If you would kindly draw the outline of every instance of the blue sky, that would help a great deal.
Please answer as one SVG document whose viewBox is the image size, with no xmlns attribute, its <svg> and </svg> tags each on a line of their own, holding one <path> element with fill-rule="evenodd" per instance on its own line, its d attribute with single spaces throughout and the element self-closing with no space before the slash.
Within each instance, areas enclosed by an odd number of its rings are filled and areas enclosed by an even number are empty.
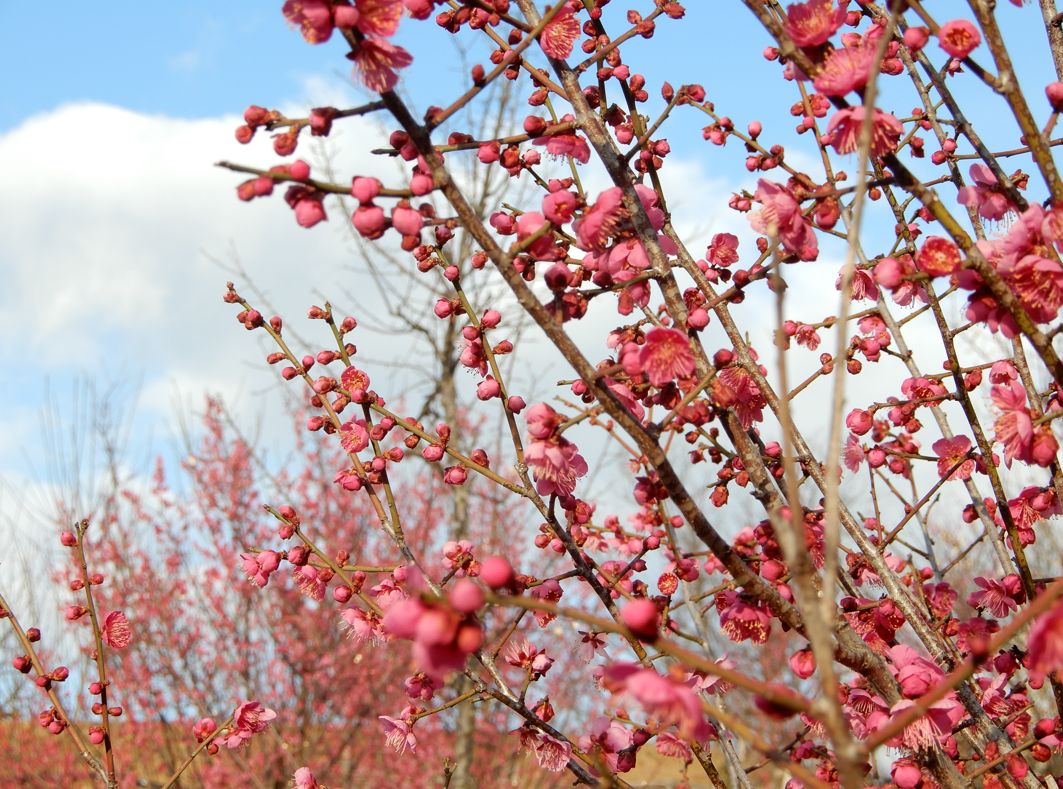
<svg viewBox="0 0 1063 789">
<path fill-rule="evenodd" d="M 239 261 L 285 316 L 297 317 L 326 290 L 332 295 L 349 285 L 350 246 L 344 238 L 345 217 L 333 206 L 329 225 L 308 232 L 296 227 L 279 197 L 244 206 L 232 195 L 237 179 L 210 166 L 220 157 L 267 165 L 277 161 L 264 138 L 242 149 L 231 138 L 240 114 L 249 103 L 304 109 L 321 103 L 356 104 L 364 98 L 351 86 L 340 40 L 312 48 L 284 24 L 278 1 L 193 2 L 158 5 L 140 3 L 64 4 L 60 20 L 47 20 L 37 4 L 10 4 L 0 31 L 0 63 L 8 77 L 0 107 L 0 158 L 10 184 L 0 201 L 6 227 L 0 247 L 0 362 L 5 372 L 0 401 L 0 511 L 7 511 L 47 465 L 38 422 L 44 392 L 51 390 L 66 418 L 73 412 L 68 393 L 80 379 L 141 393 L 134 439 L 136 449 L 173 455 L 180 443 L 177 412 L 197 405 L 205 391 L 222 392 L 250 419 L 268 402 L 277 402 L 275 380 L 261 369 L 262 346 L 237 326 L 219 296 L 228 273 L 216 264 Z M 651 110 L 660 106 L 659 81 L 703 83 L 719 109 L 743 126 L 754 117 L 765 122 L 765 137 L 795 144 L 790 153 L 815 163 L 791 133 L 793 92 L 759 54 L 769 39 L 739 4 L 692 0 L 682 23 L 663 22 L 654 41 L 631 41 L 624 50 L 628 63 L 650 68 Z M 754 184 L 733 144 L 721 152 L 701 140 L 702 115 L 687 110 L 666 128 L 675 164 L 664 171 L 679 196 L 674 209 L 685 227 L 708 240 L 713 230 L 746 228 L 745 222 L 724 207 L 731 190 Z M 418 109 L 453 98 L 462 77 L 454 42 L 433 24 L 405 20 L 398 39 L 418 56 L 402 83 Z M 1041 86 L 1052 79 L 1036 9 L 1001 4 L 998 13 L 1013 41 L 1036 41 L 1037 46 L 1015 48 L 1018 65 L 1040 118 Z M 964 76 L 955 83 L 976 116 L 1002 118 L 1000 106 L 988 91 Z M 348 145 L 339 155 L 345 172 L 386 172 Z M 1015 144 L 1011 125 L 991 119 L 983 129 L 993 144 Z M 346 126 L 344 142 L 375 131 L 358 122 Z M 810 297 L 811 318 L 819 318 L 834 308 Z M 906 97 L 894 109 L 903 115 L 914 103 Z"/>
</svg>

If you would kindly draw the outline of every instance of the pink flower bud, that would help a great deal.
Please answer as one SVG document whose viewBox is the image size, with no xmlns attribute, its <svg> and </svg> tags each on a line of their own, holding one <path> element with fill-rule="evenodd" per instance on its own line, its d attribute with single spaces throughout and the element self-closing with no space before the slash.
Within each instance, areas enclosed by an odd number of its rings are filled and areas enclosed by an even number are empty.
<svg viewBox="0 0 1063 789">
<path fill-rule="evenodd" d="M 874 266 L 874 276 L 876 283 L 891 290 L 897 288 L 900 284 L 903 278 L 903 270 L 901 264 L 895 259 L 891 257 L 884 257 Z"/>
<path fill-rule="evenodd" d="M 515 395 L 508 397 L 507 406 L 512 413 L 517 414 L 521 412 L 527 405 L 525 401 L 522 397 Z"/>
<path fill-rule="evenodd" d="M 1046 96 L 1049 102 L 1051 107 L 1054 112 L 1063 112 L 1063 82 L 1058 81 L 1049 84 L 1045 89 Z"/>
<path fill-rule="evenodd" d="M 444 456 L 445 452 L 444 448 L 442 446 L 435 444 L 431 444 L 422 449 L 422 457 L 429 462 L 437 462 Z"/>
<path fill-rule="evenodd" d="M 633 634 L 641 640 L 651 642 L 658 638 L 658 613 L 656 605 L 643 597 L 632 601 L 623 607 L 620 612 L 621 621 Z"/>
<path fill-rule="evenodd" d="M 444 483 L 452 485 L 462 485 L 467 479 L 467 471 L 464 466 L 452 466 L 447 468 L 444 473 Z"/>
<path fill-rule="evenodd" d="M 434 186 L 433 180 L 431 176 L 423 173 L 417 173 L 410 179 L 410 189 L 413 195 L 418 196 L 422 196 L 428 194 L 433 190 Z"/>
<path fill-rule="evenodd" d="M 689 312 L 687 320 L 687 326 L 694 330 L 699 330 L 703 329 L 709 324 L 710 318 L 708 311 L 701 307 L 697 307 Z"/>
<path fill-rule="evenodd" d="M 307 198 L 298 201 L 295 205 L 294 210 L 297 223 L 304 228 L 310 228 L 323 221 L 328 220 L 321 201 L 316 199 Z"/>
<path fill-rule="evenodd" d="M 486 401 L 498 396 L 501 391 L 500 385 L 494 378 L 489 376 L 488 378 L 478 384 L 477 389 L 477 397 L 482 401 Z"/>
<path fill-rule="evenodd" d="M 64 614 L 65 618 L 69 621 L 76 621 L 84 616 L 88 611 L 81 605 L 74 604 L 66 607 Z"/>
<path fill-rule="evenodd" d="M 414 236 L 418 235 L 423 227 L 423 218 L 421 214 L 407 205 L 400 203 L 392 210 L 391 220 L 392 225 L 401 235 L 408 236 Z"/>
<path fill-rule="evenodd" d="M 289 166 L 289 174 L 296 180 L 305 180 L 309 178 L 310 174 L 310 166 L 304 160 L 297 160 Z"/>
<path fill-rule="evenodd" d="M 513 585 L 515 578 L 514 570 L 510 564 L 505 558 L 498 556 L 490 556 L 482 560 L 479 577 L 490 588 L 495 590 Z"/>
<path fill-rule="evenodd" d="M 352 222 L 360 234 L 367 239 L 373 240 L 382 236 L 387 226 L 387 219 L 383 210 L 379 206 L 362 204 L 352 215 Z"/>
<path fill-rule="evenodd" d="M 865 435 L 872 428 L 874 420 L 870 413 L 865 410 L 859 409 L 854 409 L 846 416 L 846 424 L 849 429 L 857 435 Z"/>
<path fill-rule="evenodd" d="M 914 763 L 907 759 L 895 762 L 890 772 L 894 783 L 901 789 L 915 789 L 922 784 L 922 776 L 919 767 Z"/>
<path fill-rule="evenodd" d="M 267 176 L 262 176 L 250 182 L 254 196 L 259 197 L 263 197 L 272 194 L 274 187 L 274 183 L 273 179 Z"/>
<path fill-rule="evenodd" d="M 811 648 L 805 648 L 794 653 L 790 658 L 789 663 L 796 676 L 802 679 L 808 679 L 814 673 L 815 667 L 815 663 Z"/>
<path fill-rule="evenodd" d="M 786 567 L 782 562 L 775 560 L 767 560 L 761 563 L 761 574 L 766 580 L 774 582 L 779 580 L 785 576 L 786 572 Z"/>
<path fill-rule="evenodd" d="M 460 579 L 450 591 L 448 595 L 450 603 L 454 609 L 461 613 L 470 614 L 482 607 L 485 601 L 484 593 L 476 583 L 467 579 Z"/>
<path fill-rule="evenodd" d="M 375 178 L 371 178 L 358 176 L 352 180 L 351 194 L 362 203 L 369 203 L 380 193 L 382 186 L 381 182 Z"/>
<path fill-rule="evenodd" d="M 929 39 L 929 31 L 926 27 L 920 26 L 910 27 L 905 31 L 903 38 L 904 44 L 911 51 L 916 52 L 925 47 Z"/>
<path fill-rule="evenodd" d="M 77 539 L 73 532 L 67 531 L 63 531 L 60 536 L 61 544 L 65 547 L 71 548 L 77 546 Z"/>
</svg>

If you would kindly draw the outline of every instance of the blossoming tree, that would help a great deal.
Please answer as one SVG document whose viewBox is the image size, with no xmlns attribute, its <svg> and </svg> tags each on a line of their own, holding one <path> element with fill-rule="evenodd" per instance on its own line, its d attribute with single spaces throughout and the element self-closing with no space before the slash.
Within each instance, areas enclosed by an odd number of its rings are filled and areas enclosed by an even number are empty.
<svg viewBox="0 0 1063 789">
<path fill-rule="evenodd" d="M 488 453 L 467 425 L 425 423 L 394 405 L 403 394 L 358 359 L 356 321 L 312 306 L 323 347 L 293 348 L 280 317 L 267 317 L 231 283 L 224 295 L 242 325 L 276 344 L 267 361 L 308 396 L 308 428 L 344 456 L 329 472 L 337 489 L 366 509 L 388 552 L 369 556 L 335 516 L 279 499 L 264 503 L 275 525 L 244 547 L 238 563 L 269 607 L 274 577 L 290 577 L 332 619 L 409 671 L 404 709 L 379 709 L 384 741 L 401 753 L 413 751 L 425 720 L 460 705 L 485 705 L 504 715 L 541 768 L 586 784 L 622 785 L 651 750 L 692 768 L 684 781 L 747 787 L 782 771 L 793 786 L 1054 786 L 1063 729 L 1063 582 L 1051 529 L 1063 492 L 1055 420 L 1063 413 L 1058 311 L 1063 304 L 1063 189 L 1051 136 L 1063 103 L 1063 37 L 1053 0 L 1034 8 L 976 0 L 932 10 L 916 0 L 713 3 L 714 14 L 750 14 L 764 36 L 751 55 L 776 64 L 774 93 L 792 102 L 797 129 L 766 127 L 753 106 L 717 107 L 703 85 L 651 79 L 653 51 L 690 20 L 681 3 L 511 0 L 287 0 L 282 14 L 309 44 L 336 48 L 373 99 L 357 106 L 311 108 L 303 118 L 252 105 L 236 135 L 244 143 L 270 131 L 277 156 L 293 157 L 304 135 L 327 135 L 346 118 L 374 114 L 391 129 L 384 152 L 406 164 L 392 184 L 357 172 L 341 183 L 321 178 L 302 158 L 267 166 L 221 163 L 252 177 L 237 187 L 241 200 L 264 198 L 280 187 L 303 228 L 326 220 L 334 194 L 353 198 L 352 227 L 369 242 L 399 244 L 416 275 L 448 289 L 423 319 L 456 327 L 478 408 L 500 420 L 506 444 Z M 701 114 L 706 157 L 740 156 L 755 179 L 724 201 L 749 231 L 704 236 L 676 227 L 665 183 L 672 148 L 665 134 L 684 114 Z M 405 506 L 427 463 L 456 497 L 473 485 L 507 501 L 505 541 L 425 543 Z M 393 41 L 401 23 L 484 42 L 486 63 L 472 67 L 462 92 L 420 112 L 396 90 L 419 58 Z M 522 356 L 511 327 L 530 319 L 568 372 L 561 390 L 529 405 L 502 361 Z M 500 80 L 514 81 L 530 108 L 519 127 L 486 139 L 468 134 L 455 120 Z M 195 736 L 213 745 L 240 746 L 271 722 L 268 693 L 261 691 L 225 724 L 199 723 Z M 470 200 L 456 164 L 473 159 L 532 189 L 488 207 Z M 88 598 L 100 674 L 94 693 L 108 691 L 103 654 L 137 635 L 137 618 L 100 619 Z M 1010 49 L 1038 45 L 1056 72 L 1037 85 L 1020 85 Z M 592 496 L 588 476 L 601 469 L 599 433 L 627 455 L 605 491 Z M 51 694 L 57 681 L 16 623 L 26 651 L 16 663 Z M 815 278 L 822 320 L 808 319 L 786 293 L 804 278 Z M 969 102 L 993 102 L 1005 132 L 974 125 Z M 295 775 L 299 786 L 329 780 L 327 762 Z M 785 649 L 786 662 L 757 670 L 752 655 Z M 46 724 L 52 731 L 77 728 L 54 702 Z M 103 764 L 77 735 L 88 760 L 114 782 L 111 748 Z M 506 297 L 476 299 L 483 282 L 504 285 Z M 575 682 L 564 707 L 549 700 L 559 682 Z M 1026 26 L 1018 40 L 1004 36 L 1013 16 Z M 100 736 L 107 745 L 108 699 L 102 697 Z M 84 534 L 63 537 L 77 554 Z M 344 643 L 328 659 L 343 664 Z"/>
</svg>

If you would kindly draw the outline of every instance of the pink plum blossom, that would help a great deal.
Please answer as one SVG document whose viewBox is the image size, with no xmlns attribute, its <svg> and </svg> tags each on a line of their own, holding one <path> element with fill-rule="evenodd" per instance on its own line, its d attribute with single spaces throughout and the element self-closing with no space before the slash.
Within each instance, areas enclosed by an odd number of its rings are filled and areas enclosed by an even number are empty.
<svg viewBox="0 0 1063 789">
<path fill-rule="evenodd" d="M 962 59 L 967 57 L 981 42 L 981 36 L 973 23 L 965 19 L 956 19 L 943 23 L 938 30 L 939 45 L 953 58 Z"/>
<path fill-rule="evenodd" d="M 787 6 L 784 27 L 786 33 L 799 47 L 811 47 L 825 43 L 844 23 L 846 19 L 848 2 L 843 0 L 836 7 L 833 0 L 806 0 L 806 2 L 796 3 Z"/>
<path fill-rule="evenodd" d="M 981 217 L 991 220 L 999 220 L 1016 209 L 1004 193 L 997 178 L 989 167 L 981 163 L 974 163 L 970 169 L 971 182 L 959 189 L 958 194 L 958 201 L 963 205 L 975 208 Z"/>
<path fill-rule="evenodd" d="M 131 629 L 125 614 L 121 611 L 111 611 L 106 616 L 101 627 L 101 635 L 105 644 L 111 648 L 120 649 L 127 647 L 131 641 Z"/>
<path fill-rule="evenodd" d="M 935 442 L 932 447 L 934 452 L 939 456 L 937 466 L 939 476 L 944 477 L 949 473 L 948 480 L 968 480 L 975 468 L 975 462 L 973 458 L 965 458 L 972 446 L 970 439 L 965 436 L 957 436 L 951 439 L 943 438 Z M 950 469 L 959 462 L 960 466 L 949 474 Z"/>
<path fill-rule="evenodd" d="M 405 716 L 400 714 L 400 718 L 395 718 L 388 716 L 377 716 L 382 721 L 387 745 L 400 754 L 404 753 L 407 747 L 413 752 L 416 752 L 417 739 L 412 730 L 412 726 Z"/>
<path fill-rule="evenodd" d="M 602 680 L 603 686 L 617 695 L 637 702 L 650 714 L 658 718 L 664 725 L 677 724 L 681 737 L 700 739 L 708 735 L 710 730 L 702 714 L 701 704 L 691 686 L 670 676 L 663 676 L 651 668 L 643 668 L 635 664 L 618 663 L 606 667 Z"/>
<path fill-rule="evenodd" d="M 684 333 L 675 329 L 656 327 L 646 333 L 645 342 L 641 347 L 638 358 L 639 366 L 646 375 L 652 385 L 659 387 L 679 378 L 687 378 L 694 374 L 694 356 L 687 337 Z"/>
<path fill-rule="evenodd" d="M 231 730 L 218 739 L 228 748 L 233 749 L 238 748 L 247 742 L 255 734 L 264 731 L 272 720 L 276 718 L 276 712 L 265 707 L 257 701 L 248 701 L 237 707 L 233 715 L 233 722 Z"/>
<path fill-rule="evenodd" d="M 815 260 L 818 255 L 818 242 L 810 222 L 802 214 L 799 203 L 790 189 L 762 178 L 758 183 L 755 199 L 762 204 L 762 208 L 750 215 L 751 226 L 758 232 L 777 237 L 786 251 L 805 261 Z"/>
</svg>

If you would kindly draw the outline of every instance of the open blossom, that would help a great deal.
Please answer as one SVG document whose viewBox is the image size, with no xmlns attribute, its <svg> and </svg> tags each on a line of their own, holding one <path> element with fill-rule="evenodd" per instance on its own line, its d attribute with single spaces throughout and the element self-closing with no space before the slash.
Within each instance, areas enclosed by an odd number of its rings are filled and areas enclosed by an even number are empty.
<svg viewBox="0 0 1063 789">
<path fill-rule="evenodd" d="M 825 43 L 846 21 L 848 1 L 844 0 L 835 7 L 833 0 L 806 0 L 806 2 L 792 4 L 787 7 L 784 30 L 797 46 L 804 47 L 816 46 Z"/>
<path fill-rule="evenodd" d="M 606 667 L 601 684 L 615 694 L 639 703 L 647 713 L 656 717 L 665 725 L 676 724 L 682 737 L 701 739 L 708 736 L 711 732 L 702 714 L 701 704 L 691 685 L 669 676 L 663 676 L 651 668 L 644 668 L 636 664 L 620 663 Z"/>
<path fill-rule="evenodd" d="M 715 604 L 719 614 L 722 631 L 733 641 L 741 642 L 747 639 L 757 644 L 765 643 L 770 633 L 771 625 L 771 614 L 765 609 L 749 601 L 738 592 L 731 590 L 726 590 L 716 595 Z"/>
<path fill-rule="evenodd" d="M 591 724 L 589 733 L 582 736 L 579 743 L 581 750 L 588 753 L 599 752 L 604 758 L 609 769 L 615 772 L 627 772 L 634 764 L 633 759 L 630 765 L 620 763 L 621 755 L 633 745 L 633 735 L 629 728 L 604 716 L 597 716 Z"/>
<path fill-rule="evenodd" d="M 270 575 L 279 568 L 280 560 L 280 554 L 274 551 L 266 551 L 255 553 L 241 553 L 242 565 L 245 575 L 257 586 L 261 588 L 267 585 Z"/>
<path fill-rule="evenodd" d="M 239 747 L 249 740 L 255 734 L 264 731 L 272 720 L 276 718 L 276 712 L 262 706 L 258 701 L 249 701 L 240 705 L 234 712 L 232 730 L 220 738 L 221 742 L 229 749 L 234 749 Z"/>
<path fill-rule="evenodd" d="M 789 252 L 804 261 L 815 260 L 818 255 L 818 242 L 811 224 L 802 214 L 799 204 L 791 189 L 760 178 L 755 198 L 763 207 L 750 215 L 750 223 L 755 231 L 768 235 L 777 236 L 783 247 Z"/>
<path fill-rule="evenodd" d="M 376 642 L 381 642 L 385 639 L 385 635 L 381 628 L 379 616 L 371 612 L 366 612 L 355 606 L 351 606 L 342 610 L 340 614 L 343 625 L 347 630 L 350 638 L 360 641 L 372 640 Z"/>
<path fill-rule="evenodd" d="M 857 151 L 866 111 L 863 105 L 840 110 L 831 118 L 827 129 L 826 138 L 839 154 L 845 154 Z M 903 130 L 901 124 L 892 114 L 877 109 L 873 111 L 870 152 L 873 157 L 880 157 L 895 150 Z"/>
<path fill-rule="evenodd" d="M 718 233 L 713 236 L 705 258 L 714 265 L 722 267 L 728 267 L 739 260 L 738 248 L 739 240 L 733 233 Z"/>
<path fill-rule="evenodd" d="M 580 33 L 580 25 L 570 4 L 552 18 L 543 30 L 540 36 L 540 44 L 545 54 L 554 59 L 565 59 L 571 54 L 575 43 Z"/>
<path fill-rule="evenodd" d="M 1004 445 L 1006 465 L 1010 466 L 1015 459 L 1047 467 L 1055 458 L 1059 447 L 1048 423 L 1034 426 L 1031 414 L 1027 406 L 1025 389 L 1016 381 L 991 388 L 992 401 L 1001 412 L 994 424 L 995 440 Z"/>
<path fill-rule="evenodd" d="M 505 654 L 505 660 L 509 665 L 526 670 L 531 674 L 533 679 L 537 679 L 547 673 L 554 662 L 545 652 L 534 647 L 525 639 L 510 641 Z"/>
<path fill-rule="evenodd" d="M 296 770 L 293 776 L 293 784 L 295 789 L 320 789 L 320 785 L 317 782 L 315 777 L 309 767 L 301 767 Z"/>
<path fill-rule="evenodd" d="M 363 450 L 368 447 L 370 438 L 366 420 L 361 418 L 351 420 L 341 425 L 339 432 L 341 445 L 345 452 L 354 454 Z"/>
<path fill-rule="evenodd" d="M 563 496 L 570 495 L 574 491 L 577 479 L 586 475 L 588 471 L 588 466 L 584 458 L 580 455 L 576 446 L 562 437 L 557 437 L 551 441 L 532 441 L 526 449 L 525 458 L 535 477 L 537 491 L 543 496 L 555 494 Z"/>
<path fill-rule="evenodd" d="M 117 649 L 126 648 L 131 640 L 131 630 L 128 620 L 122 611 L 112 611 L 106 615 L 101 630 L 101 634 L 104 642 L 107 646 Z"/>
<path fill-rule="evenodd" d="M 814 79 L 813 84 L 816 90 L 826 96 L 844 96 L 854 90 L 859 90 L 867 84 L 874 64 L 875 45 L 868 43 L 838 49 L 831 53 Z"/>
<path fill-rule="evenodd" d="M 958 200 L 962 205 L 975 207 L 981 217 L 991 220 L 999 220 L 1016 209 L 1005 195 L 998 180 L 989 167 L 981 163 L 976 163 L 971 166 L 970 171 L 971 182 L 958 190 Z"/>
<path fill-rule="evenodd" d="M 910 254 L 905 254 L 899 256 L 881 258 L 874 267 L 874 276 L 877 284 L 891 291 L 891 296 L 894 302 L 901 306 L 909 306 L 917 298 L 924 302 L 928 302 L 928 296 L 923 285 L 909 278 L 918 271 Z"/>
<path fill-rule="evenodd" d="M 382 721 L 387 745 L 400 754 L 408 747 L 411 751 L 416 752 L 417 739 L 412 730 L 412 725 L 408 721 L 407 711 L 413 711 L 408 707 L 401 712 L 398 719 L 387 716 L 377 716 Z"/>
<path fill-rule="evenodd" d="M 538 404 L 530 408 L 526 417 L 530 442 L 526 449 L 525 460 L 533 472 L 539 494 L 567 496 L 574 491 L 577 479 L 587 474 L 588 466 L 575 445 L 556 432 L 562 420 L 555 410 L 546 404 Z"/>
<path fill-rule="evenodd" d="M 599 655 L 604 658 L 609 658 L 606 649 L 606 642 L 603 634 L 591 631 L 577 631 L 581 637 L 581 640 L 576 653 L 583 662 L 590 663 Z"/>
<path fill-rule="evenodd" d="M 851 432 L 844 445 L 842 455 L 843 463 L 850 472 L 854 473 L 858 471 L 866 457 L 866 453 L 857 435 Z"/>
<path fill-rule="evenodd" d="M 674 329 L 656 327 L 646 333 L 645 342 L 641 347 L 638 358 L 639 366 L 653 385 L 659 387 L 679 378 L 687 378 L 693 375 L 695 366 L 693 353 L 686 335 L 682 332 Z"/>
<path fill-rule="evenodd" d="M 394 35 L 398 28 L 404 8 L 402 0 L 357 0 L 356 4 L 357 14 L 357 27 L 364 35 L 387 37 Z"/>
<path fill-rule="evenodd" d="M 973 23 L 965 19 L 955 19 L 941 25 L 938 31 L 939 45 L 951 56 L 958 59 L 963 59 L 981 44 L 981 36 Z"/>
<path fill-rule="evenodd" d="M 1007 616 L 1010 610 L 1017 610 L 1018 606 L 1017 598 L 1021 596 L 1023 591 L 1020 580 L 1016 574 L 1010 574 L 1001 580 L 989 579 L 979 576 L 974 579 L 975 584 L 982 590 L 971 593 L 967 601 L 969 605 L 975 608 L 985 608 L 997 618 L 1003 618 Z"/>
<path fill-rule="evenodd" d="M 588 250 L 604 250 L 609 240 L 619 229 L 622 221 L 626 220 L 628 215 L 622 204 L 622 190 L 618 187 L 613 187 L 603 191 L 594 202 L 584 212 L 582 218 L 576 221 L 573 226 L 581 246 Z"/>
<path fill-rule="evenodd" d="M 573 226 L 582 249 L 602 251 L 610 246 L 610 240 L 621 234 L 631 233 L 630 214 L 623 204 L 623 193 L 619 187 L 612 187 L 603 191 Z M 659 207 L 659 198 L 654 190 L 638 183 L 634 188 L 641 204 L 654 230 L 660 231 L 663 227 L 665 219 L 664 211 Z"/>
<path fill-rule="evenodd" d="M 1063 603 L 1057 602 L 1052 609 L 1038 617 L 1031 628 L 1027 643 L 1026 666 L 1031 673 L 1042 677 L 1063 669 Z"/>
<path fill-rule="evenodd" d="M 757 383 L 747 369 L 739 365 L 730 365 L 721 370 L 713 380 L 710 387 L 714 401 L 719 406 L 733 409 L 743 427 L 749 429 L 754 423 L 763 420 L 763 409 L 767 402 Z"/>
<path fill-rule="evenodd" d="M 587 163 L 590 158 L 590 149 L 589 144 L 583 136 L 572 130 L 568 130 L 535 138 L 532 142 L 536 145 L 545 146 L 548 154 L 558 158 L 569 156 L 579 163 Z M 567 116 L 562 120 L 572 120 L 572 116 Z"/>
<path fill-rule="evenodd" d="M 889 649 L 890 662 L 888 666 L 897 681 L 903 696 L 910 699 L 916 699 L 923 695 L 944 676 L 944 672 L 932 661 L 922 656 L 908 645 L 898 644 Z"/>
<path fill-rule="evenodd" d="M 879 294 L 879 289 L 874 279 L 872 272 L 866 269 L 858 268 L 853 272 L 851 282 L 851 297 L 852 301 L 866 300 L 873 301 L 877 301 Z M 842 276 L 840 272 L 834 287 L 840 291 L 842 283 Z"/>
<path fill-rule="evenodd" d="M 193 725 L 192 732 L 197 742 L 203 742 L 213 734 L 217 729 L 217 724 L 212 718 L 203 718 Z"/>
<path fill-rule="evenodd" d="M 890 745 L 898 746 L 902 745 L 913 750 L 929 750 L 943 738 L 951 734 L 956 725 L 966 716 L 966 710 L 956 697 L 955 692 L 931 705 L 926 714 L 905 728 L 900 736 L 894 740 L 889 741 Z M 898 717 L 917 703 L 909 699 L 902 699 L 890 708 L 891 717 Z"/>
<path fill-rule="evenodd" d="M 951 240 L 938 236 L 928 236 L 924 242 L 915 259 L 918 268 L 931 276 L 948 276 L 960 269 L 962 262 L 958 247 Z"/>
<path fill-rule="evenodd" d="M 534 754 L 539 766 L 552 772 L 561 772 L 566 768 L 572 756 L 572 745 L 566 741 L 559 740 L 528 725 L 524 725 L 513 732 L 519 734 L 521 750 L 530 751 Z"/>
<path fill-rule="evenodd" d="M 556 245 L 553 234 L 550 230 L 550 223 L 538 212 L 530 211 L 522 214 L 516 224 L 517 228 L 518 242 L 524 245 L 529 255 L 539 261 L 561 260 L 565 257 L 563 250 Z"/>
<path fill-rule="evenodd" d="M 548 220 L 557 226 L 561 226 L 571 221 L 574 212 L 578 206 L 577 196 L 566 190 L 560 190 L 551 193 L 544 198 L 542 204 L 542 212 Z"/>
<path fill-rule="evenodd" d="M 688 677 L 695 690 L 712 695 L 723 695 L 731 691 L 734 687 L 731 683 L 717 675 L 692 672 Z M 737 668 L 736 662 L 725 655 L 713 661 L 723 669 L 733 670 Z"/>
<path fill-rule="evenodd" d="M 1037 254 L 1027 254 L 1015 259 L 1009 256 L 1001 264 L 998 269 L 1018 297 L 1023 306 L 1035 322 L 1046 323 L 1054 320 L 1063 304 L 1063 269 L 1058 262 Z"/>
<path fill-rule="evenodd" d="M 939 476 L 944 477 L 952 467 L 964 459 L 972 445 L 970 439 L 965 436 L 957 436 L 951 439 L 942 438 L 935 442 L 932 447 L 934 452 L 940 457 L 937 464 Z M 966 480 L 970 478 L 975 466 L 974 458 L 968 458 L 948 476 L 948 480 Z"/>
<path fill-rule="evenodd" d="M 298 28 L 306 41 L 311 44 L 319 44 L 327 41 L 330 37 L 334 28 L 330 4 L 324 0 L 287 0 L 282 7 L 282 12 L 290 24 Z"/>
<path fill-rule="evenodd" d="M 396 70 L 410 65 L 413 59 L 409 52 L 403 48 L 383 39 L 367 37 L 360 42 L 357 49 L 346 56 L 355 63 L 355 71 L 365 86 L 371 90 L 382 93 L 392 90 L 398 81 Z"/>
</svg>

